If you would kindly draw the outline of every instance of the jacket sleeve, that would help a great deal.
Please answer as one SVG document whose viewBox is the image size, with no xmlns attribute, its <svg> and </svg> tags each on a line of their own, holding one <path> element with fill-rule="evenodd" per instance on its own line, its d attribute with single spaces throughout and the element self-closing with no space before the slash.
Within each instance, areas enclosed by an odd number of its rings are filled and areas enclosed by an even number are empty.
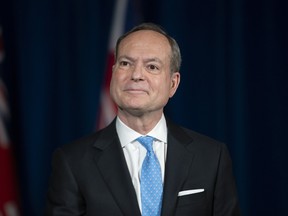
<svg viewBox="0 0 288 216">
<path fill-rule="evenodd" d="M 213 216 L 240 216 L 240 212 L 238 200 L 236 186 L 233 174 L 232 167 L 232 162 L 228 151 L 225 145 L 222 145 L 222 146 L 219 159 L 217 177 L 215 185 L 214 197 L 213 210 Z"/>
<path fill-rule="evenodd" d="M 53 154 L 52 167 L 52 173 L 50 179 L 47 196 L 47 200 L 45 212 L 46 216 L 79 216 L 85 214 L 85 207 L 84 200 L 81 194 L 74 175 L 73 170 L 65 154 L 61 149 L 57 149 Z"/>
</svg>

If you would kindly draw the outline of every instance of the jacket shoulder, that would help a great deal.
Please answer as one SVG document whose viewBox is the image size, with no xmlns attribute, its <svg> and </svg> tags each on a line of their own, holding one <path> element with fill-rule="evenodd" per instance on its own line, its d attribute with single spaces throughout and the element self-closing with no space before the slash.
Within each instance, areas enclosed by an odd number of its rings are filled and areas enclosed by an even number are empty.
<svg viewBox="0 0 288 216">
<path fill-rule="evenodd" d="M 117 135 L 115 125 L 113 121 L 110 125 L 105 128 L 95 132 L 82 137 L 69 143 L 63 145 L 58 148 L 58 151 L 62 151 L 65 155 L 72 157 L 82 157 L 86 154 L 90 154 L 92 152 L 101 150 L 105 148 L 117 138 Z"/>
<path fill-rule="evenodd" d="M 224 143 L 211 137 L 182 126 L 174 123 L 168 120 L 167 124 L 169 133 L 181 143 L 184 143 L 189 148 L 193 147 L 193 149 L 200 149 L 204 150 L 206 149 L 219 151 L 219 149 L 226 148 Z"/>
</svg>

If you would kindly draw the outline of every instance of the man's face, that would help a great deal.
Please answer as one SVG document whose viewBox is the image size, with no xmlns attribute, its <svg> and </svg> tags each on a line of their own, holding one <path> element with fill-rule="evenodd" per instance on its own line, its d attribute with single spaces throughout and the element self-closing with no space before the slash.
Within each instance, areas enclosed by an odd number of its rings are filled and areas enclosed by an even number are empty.
<svg viewBox="0 0 288 216">
<path fill-rule="evenodd" d="M 171 75 L 170 68 L 170 63 L 171 49 L 168 40 L 162 34 L 148 30 L 140 30 L 129 35 L 121 41 L 119 45 L 118 54 L 115 65 L 113 67 L 113 72 L 110 87 L 110 92 L 113 99 L 120 109 L 120 111 L 123 111 L 133 115 L 142 115 L 146 113 L 157 112 L 162 113 L 164 107 L 168 101 L 168 99 L 174 95 L 180 81 L 180 74 L 177 72 Z"/>
</svg>

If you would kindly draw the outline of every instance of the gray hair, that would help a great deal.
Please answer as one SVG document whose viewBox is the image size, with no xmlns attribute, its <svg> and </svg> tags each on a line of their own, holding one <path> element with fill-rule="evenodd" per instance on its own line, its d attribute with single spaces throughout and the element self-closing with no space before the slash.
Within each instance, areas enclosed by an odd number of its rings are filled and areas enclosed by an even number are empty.
<svg viewBox="0 0 288 216">
<path fill-rule="evenodd" d="M 168 33 L 164 31 L 162 27 L 153 23 L 143 23 L 137 26 L 136 26 L 129 31 L 124 34 L 118 38 L 116 45 L 115 54 L 115 60 L 117 59 L 118 55 L 119 43 L 120 45 L 121 41 L 129 35 L 137 31 L 144 30 L 149 30 L 157 32 L 165 36 L 167 39 L 170 45 L 171 49 L 170 63 L 170 67 L 171 73 L 178 72 L 180 71 L 181 61 L 181 56 L 180 49 L 176 40 L 169 35 L 168 34 Z"/>
</svg>

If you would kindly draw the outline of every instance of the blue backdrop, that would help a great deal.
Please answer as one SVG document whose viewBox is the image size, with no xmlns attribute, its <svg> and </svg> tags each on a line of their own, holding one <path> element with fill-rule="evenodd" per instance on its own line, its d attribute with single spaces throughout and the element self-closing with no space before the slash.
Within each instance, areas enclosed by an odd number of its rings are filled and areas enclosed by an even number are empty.
<svg viewBox="0 0 288 216">
<path fill-rule="evenodd" d="M 145 21 L 152 21 L 162 25 L 178 41 L 182 51 L 183 59 L 180 88 L 165 110 L 166 115 L 178 123 L 227 143 L 232 157 L 243 216 L 288 215 L 287 201 L 288 187 L 287 157 L 288 87 L 288 3 L 284 0 L 204 0 L 198 1 L 172 0 L 133 1 L 130 9 Z M 42 215 L 50 169 L 51 152 L 58 146 L 71 141 L 95 130 L 96 120 L 99 104 L 99 97 L 105 69 L 105 63 L 114 2 L 113 0 L 11 0 L 0 2 L 0 13 L 4 36 L 6 55 L 4 80 L 8 87 L 11 112 L 11 136 L 14 146 L 18 170 L 23 216 L 38 216 Z"/>
</svg>

